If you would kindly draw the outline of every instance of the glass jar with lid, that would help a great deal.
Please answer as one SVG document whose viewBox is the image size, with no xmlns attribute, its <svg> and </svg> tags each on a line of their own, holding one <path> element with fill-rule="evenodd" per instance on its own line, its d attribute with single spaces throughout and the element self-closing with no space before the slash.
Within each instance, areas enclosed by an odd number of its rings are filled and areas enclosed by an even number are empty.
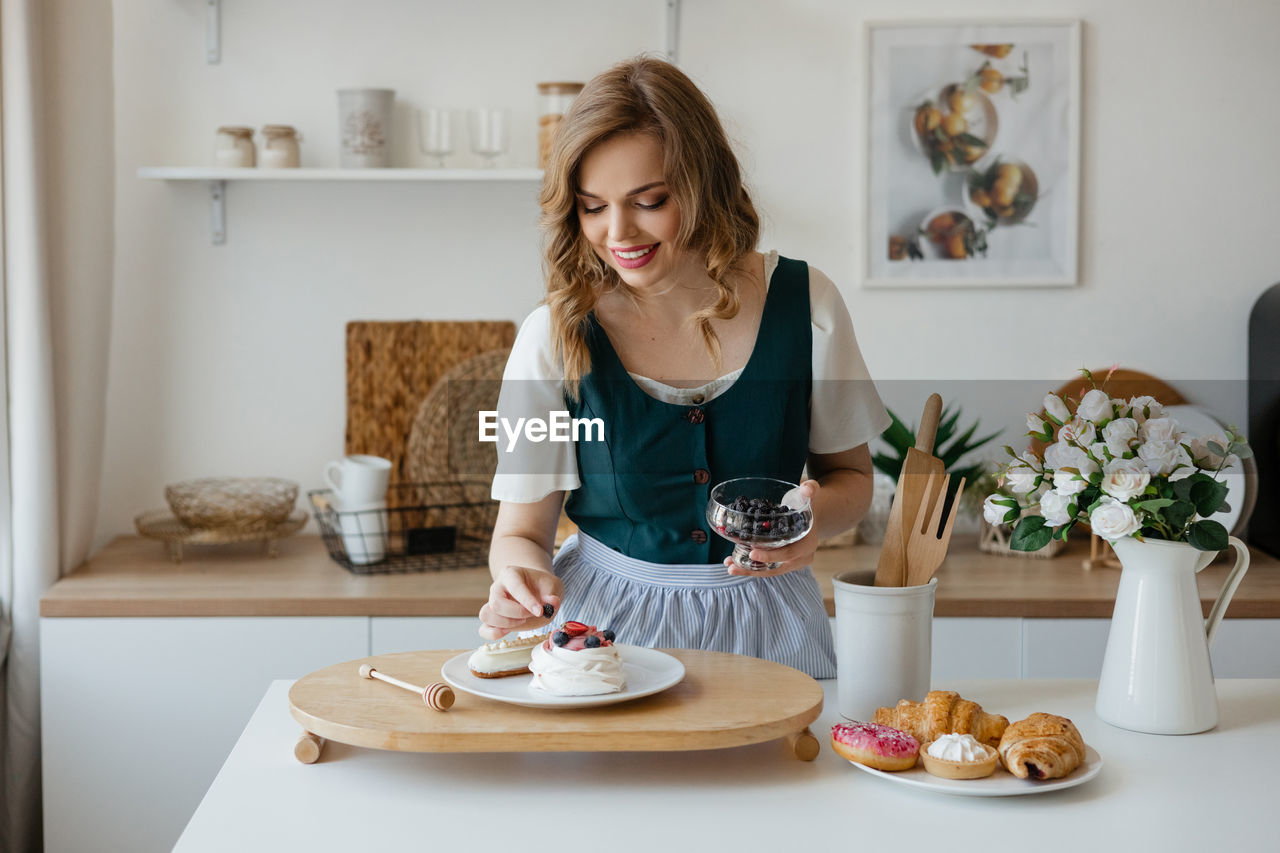
<svg viewBox="0 0 1280 853">
<path fill-rule="evenodd" d="M 261 155 L 261 168 L 298 168 L 300 164 L 300 152 L 299 143 L 302 137 L 292 126 L 278 125 L 265 125 L 261 132 L 264 140 Z"/>
<path fill-rule="evenodd" d="M 256 152 L 252 138 L 253 134 L 252 128 L 236 126 L 222 126 L 217 129 L 215 144 L 215 164 L 219 167 L 255 167 Z"/>
<path fill-rule="evenodd" d="M 579 82 L 543 82 L 537 84 L 538 96 L 538 167 L 545 169 L 548 164 L 551 149 L 556 131 L 564 115 L 568 110 L 574 99 L 583 90 L 584 84 Z"/>
</svg>

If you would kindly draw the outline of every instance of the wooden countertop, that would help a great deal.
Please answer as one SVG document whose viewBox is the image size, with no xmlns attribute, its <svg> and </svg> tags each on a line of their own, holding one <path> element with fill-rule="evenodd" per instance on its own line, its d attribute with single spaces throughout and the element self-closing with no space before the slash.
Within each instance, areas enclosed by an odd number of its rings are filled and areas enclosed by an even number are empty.
<svg viewBox="0 0 1280 853">
<path fill-rule="evenodd" d="M 54 584 L 41 600 L 42 617 L 296 616 L 475 616 L 487 597 L 490 578 L 486 568 L 387 575 L 354 576 L 329 558 L 318 535 L 280 539 L 278 558 L 263 557 L 259 545 L 188 547 L 184 563 L 170 563 L 160 542 L 125 535 L 114 540 L 73 573 Z M 1120 571 L 1081 568 L 1088 542 L 1074 540 L 1057 558 L 1005 557 L 979 552 L 973 539 L 956 538 L 937 578 L 936 617 L 1110 618 Z M 1251 566 L 1226 615 L 1235 618 L 1280 618 L 1280 561 L 1255 550 Z M 824 593 L 828 613 L 834 615 L 831 576 L 850 569 L 874 569 L 879 550 L 877 545 L 819 550 L 814 570 Z M 1229 567 L 1227 552 L 1197 577 L 1206 616 Z"/>
</svg>

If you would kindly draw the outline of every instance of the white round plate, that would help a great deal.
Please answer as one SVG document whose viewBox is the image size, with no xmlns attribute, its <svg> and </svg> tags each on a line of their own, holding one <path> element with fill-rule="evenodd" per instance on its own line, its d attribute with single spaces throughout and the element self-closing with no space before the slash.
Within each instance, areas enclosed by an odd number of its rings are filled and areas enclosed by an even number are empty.
<svg viewBox="0 0 1280 853">
<path fill-rule="evenodd" d="M 472 652 L 465 652 L 450 659 L 442 666 L 441 673 L 445 681 L 455 688 L 471 694 L 501 702 L 535 708 L 566 709 L 600 706 L 633 700 L 660 692 L 680 682 L 686 673 L 683 663 L 671 655 L 649 648 L 616 643 L 623 665 L 625 687 L 621 692 L 588 696 L 555 696 L 530 689 L 532 674 L 486 679 L 472 675 L 467 664 Z"/>
<path fill-rule="evenodd" d="M 919 762 L 913 769 L 896 773 L 877 770 L 851 761 L 854 766 L 866 772 L 906 786 L 920 788 L 950 795 L 978 797 L 1001 797 L 1037 794 L 1074 787 L 1088 782 L 1099 773 L 1103 765 L 1102 757 L 1091 747 L 1086 745 L 1085 762 L 1069 775 L 1063 778 L 1041 781 L 1017 778 L 998 766 L 994 774 L 986 778 L 969 780 L 951 780 L 929 774 Z"/>
<path fill-rule="evenodd" d="M 1210 517 L 1224 526 L 1228 532 L 1239 535 L 1236 529 L 1246 505 L 1251 503 L 1247 488 L 1247 482 L 1242 463 L 1220 472 L 1219 478 L 1228 485 L 1227 502 L 1229 509 L 1215 514 Z M 1166 414 L 1174 419 L 1191 438 L 1225 433 L 1225 427 L 1215 418 L 1203 409 L 1193 405 L 1173 405 L 1165 407 Z"/>
</svg>

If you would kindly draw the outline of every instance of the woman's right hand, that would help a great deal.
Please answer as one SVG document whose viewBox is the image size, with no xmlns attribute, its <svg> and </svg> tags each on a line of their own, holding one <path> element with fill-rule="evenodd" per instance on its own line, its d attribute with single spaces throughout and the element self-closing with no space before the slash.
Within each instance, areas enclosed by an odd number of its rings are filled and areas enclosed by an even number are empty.
<svg viewBox="0 0 1280 853">
<path fill-rule="evenodd" d="M 508 565 L 497 573 L 490 588 L 488 602 L 480 609 L 479 616 L 481 622 L 480 635 L 491 640 L 496 640 L 511 632 L 534 629 L 550 622 L 551 618 L 544 616 L 544 605 L 549 605 L 555 610 L 559 609 L 563 592 L 563 585 L 559 578 L 547 570 Z"/>
</svg>

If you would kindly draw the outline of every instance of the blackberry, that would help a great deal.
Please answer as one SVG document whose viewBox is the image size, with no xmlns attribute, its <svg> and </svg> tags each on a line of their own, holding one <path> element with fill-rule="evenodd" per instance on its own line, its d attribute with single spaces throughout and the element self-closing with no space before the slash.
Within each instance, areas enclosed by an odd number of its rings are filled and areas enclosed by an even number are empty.
<svg viewBox="0 0 1280 853">
<path fill-rule="evenodd" d="M 545 618 L 549 618 L 553 616 L 555 611 L 554 606 L 548 603 L 544 603 L 542 607 L 542 616 Z"/>
</svg>

